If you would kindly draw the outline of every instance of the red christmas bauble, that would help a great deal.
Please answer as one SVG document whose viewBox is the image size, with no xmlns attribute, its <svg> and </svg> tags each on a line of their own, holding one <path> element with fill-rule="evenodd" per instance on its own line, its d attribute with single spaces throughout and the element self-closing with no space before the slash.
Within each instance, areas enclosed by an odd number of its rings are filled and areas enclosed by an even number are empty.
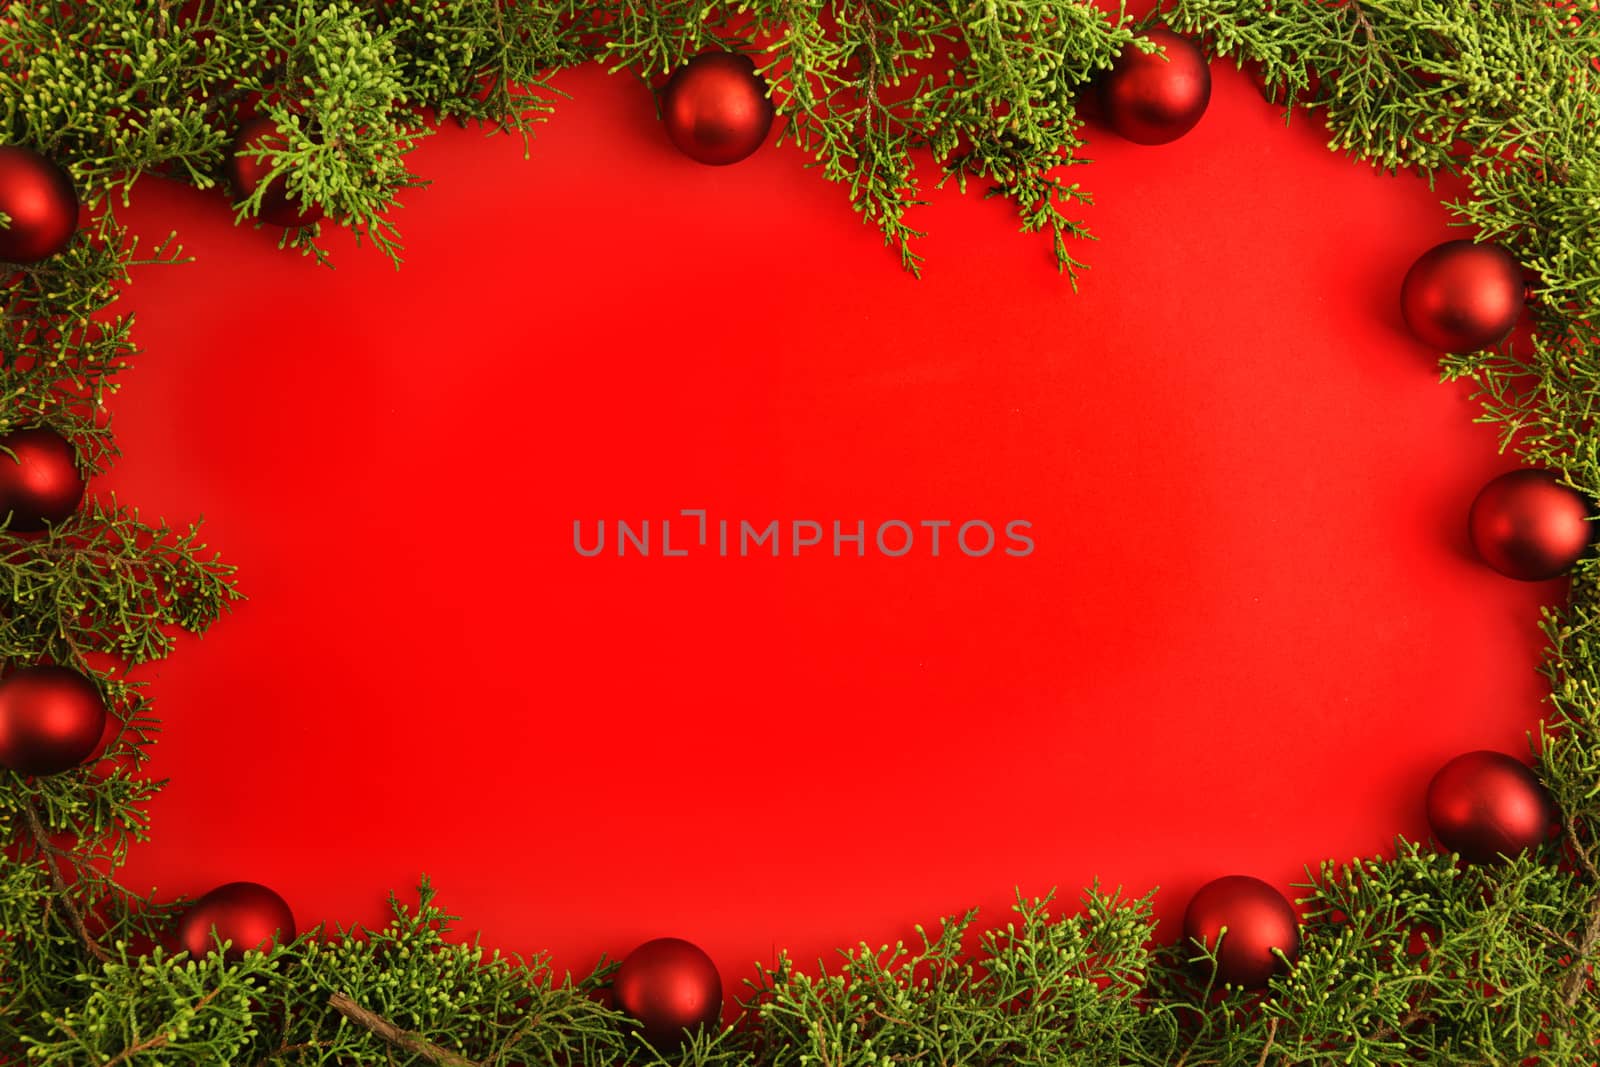
<svg viewBox="0 0 1600 1067">
<path fill-rule="evenodd" d="M 107 719 L 107 709 L 99 689 L 91 679 L 70 668 L 52 665 L 22 667 L 0 680 L 0 766 L 26 775 L 43 776 L 67 771 L 84 763 L 100 745 Z"/>
<path fill-rule="evenodd" d="M 200 897 L 179 919 L 176 936 L 179 948 L 200 959 L 213 950 L 218 939 L 232 943 L 224 955 L 224 959 L 237 960 L 250 949 L 269 950 L 275 939 L 280 944 L 292 941 L 296 935 L 295 921 L 289 905 L 272 889 L 254 882 L 238 881 L 218 886 Z"/>
<path fill-rule="evenodd" d="M 1401 287 L 1401 310 L 1408 328 L 1417 339 L 1434 348 L 1451 353 L 1465 353 L 1488 347 L 1504 339 L 1516 322 L 1525 304 L 1523 273 L 1513 256 L 1499 245 L 1462 239 L 1441 243 L 1422 255 L 1407 272 Z"/>
<path fill-rule="evenodd" d="M 751 57 L 726 51 L 697 55 L 673 73 L 662 91 L 662 115 L 669 137 L 682 152 L 699 162 L 715 165 L 732 164 L 747 157 L 765 142 L 773 120 L 773 107 Z"/>
<path fill-rule="evenodd" d="M 712 960 L 702 949 L 683 939 L 667 937 L 646 941 L 626 956 L 615 973 L 612 987 L 617 1006 L 638 1022 L 643 1036 L 655 1048 L 665 1050 L 679 1046 L 689 1031 L 718 1023 L 722 1005 L 721 978 Z"/>
<path fill-rule="evenodd" d="M 1473 502 L 1468 517 L 1469 537 L 1479 557 L 1490 567 L 1509 577 L 1527 581 L 1548 580 L 1564 573 L 1585 553 L 1596 528 L 1588 519 L 1589 507 L 1584 495 L 1560 483 L 1555 473 L 1537 469 L 1518 469 L 1499 476 L 1485 485 Z"/>
<path fill-rule="evenodd" d="M 79 202 L 71 177 L 64 168 L 34 150 L 18 145 L 0 146 L 0 211 L 11 217 L 9 227 L 0 229 L 0 260 L 24 265 L 37 263 L 64 250 L 77 230 Z"/>
<path fill-rule="evenodd" d="M 1217 957 L 1217 980 L 1248 988 L 1260 988 L 1283 969 L 1283 963 L 1271 950 L 1280 948 L 1291 961 L 1298 955 L 1300 942 L 1297 915 L 1287 899 L 1272 886 L 1252 876 L 1232 875 L 1212 880 L 1195 893 L 1186 909 L 1183 922 L 1184 937 L 1213 950 Z"/>
<path fill-rule="evenodd" d="M 1556 825 L 1559 814 L 1553 799 L 1528 766 L 1507 754 L 1491 751 L 1474 751 L 1454 758 L 1443 766 L 1429 783 L 1426 799 L 1427 818 L 1437 840 L 1473 864 L 1497 863 L 1502 855 L 1513 856 L 1548 839 Z"/>
<path fill-rule="evenodd" d="M 1149 54 L 1131 45 L 1125 48 L 1099 84 L 1100 108 L 1106 122 L 1120 135 L 1139 144 L 1161 144 L 1173 141 L 1195 127 L 1207 108 L 1211 90 L 1209 67 L 1198 45 L 1166 29 L 1154 28 L 1144 36 L 1160 45 L 1162 50 Z"/>
<path fill-rule="evenodd" d="M 61 522 L 74 513 L 81 502 L 85 489 L 85 481 L 77 466 L 75 447 L 63 437 L 48 427 L 29 427 L 0 436 L 0 447 L 12 453 L 0 452 L 0 522 L 10 515 L 9 532 L 36 532 Z"/>
<path fill-rule="evenodd" d="M 237 135 L 233 147 L 234 154 L 228 160 L 229 176 L 236 195 L 241 200 L 251 195 L 266 177 L 272 165 L 269 159 L 260 159 L 238 153 L 263 149 L 283 150 L 287 144 L 287 138 L 270 117 L 260 116 L 245 123 Z M 280 174 L 267 185 L 261 199 L 259 216 L 263 221 L 287 228 L 313 225 L 323 217 L 321 205 L 303 204 L 289 197 L 285 175 Z"/>
</svg>

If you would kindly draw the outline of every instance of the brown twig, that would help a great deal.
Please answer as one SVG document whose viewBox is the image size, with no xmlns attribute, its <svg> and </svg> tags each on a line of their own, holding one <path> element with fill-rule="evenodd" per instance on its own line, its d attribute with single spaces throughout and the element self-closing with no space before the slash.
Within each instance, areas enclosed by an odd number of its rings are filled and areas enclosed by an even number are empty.
<svg viewBox="0 0 1600 1067">
<path fill-rule="evenodd" d="M 114 1067 L 118 1064 L 131 1061 L 132 1057 L 166 1046 L 171 1040 L 171 1035 L 164 1033 L 160 1033 L 127 1047 L 105 1063 L 102 1067 Z M 192 1009 L 197 1013 L 220 992 L 220 987 L 213 989 L 200 998 Z"/>
<path fill-rule="evenodd" d="M 67 915 L 70 924 L 89 953 L 102 963 L 110 963 L 112 958 L 108 952 L 95 941 L 88 931 L 83 915 L 71 897 L 67 884 L 55 862 L 55 857 L 66 854 L 49 841 L 48 834 L 32 802 L 24 802 L 21 807 L 30 832 L 48 871 L 58 899 Z"/>
<path fill-rule="evenodd" d="M 1592 855 L 1579 839 L 1572 819 L 1565 819 L 1564 835 L 1573 852 L 1577 866 L 1589 877 L 1594 895 L 1591 901 L 1584 930 L 1573 953 L 1569 971 L 1563 979 L 1560 991 L 1567 1008 L 1575 1007 L 1587 983 L 1586 961 L 1600 949 L 1600 871 Z"/>
<path fill-rule="evenodd" d="M 508 1052 L 514 1048 L 521 1039 L 540 1023 L 537 1015 L 525 1022 L 508 1038 L 502 1043 L 500 1051 L 496 1053 L 492 1060 L 486 1067 L 498 1067 Z"/>
<path fill-rule="evenodd" d="M 1266 1067 L 1267 1062 L 1274 1045 L 1276 1034 L 1279 1026 L 1280 1020 L 1274 1016 L 1270 1021 L 1265 1043 L 1256 1067 Z"/>
<path fill-rule="evenodd" d="M 114 1067 L 118 1064 L 127 1062 L 134 1056 L 163 1047 L 169 1042 L 170 1038 L 165 1034 L 157 1034 L 152 1037 L 125 1048 L 114 1057 L 106 1062 L 104 1067 Z"/>
<path fill-rule="evenodd" d="M 1373 26 L 1364 11 L 1359 0 L 1352 0 L 1349 6 L 1358 27 L 1363 33 L 1369 46 L 1375 44 L 1375 34 Z"/>
<path fill-rule="evenodd" d="M 1589 850 L 1585 848 L 1578 836 L 1572 820 L 1564 819 L 1563 835 L 1573 852 L 1575 861 L 1578 867 L 1593 881 L 1600 885 L 1600 870 Z"/>
<path fill-rule="evenodd" d="M 326 1047 L 327 1041 L 308 1041 L 282 1045 L 273 1050 L 257 1063 L 256 1067 L 261 1067 L 288 1054 L 309 1049 Z"/>
<path fill-rule="evenodd" d="M 1586 926 L 1574 951 L 1569 970 L 1563 980 L 1561 990 L 1566 1007 L 1572 1008 L 1577 1004 L 1588 981 L 1587 962 L 1600 948 L 1600 892 L 1597 892 L 1590 905 Z"/>
<path fill-rule="evenodd" d="M 483 1067 L 477 1062 L 443 1048 L 414 1033 L 404 1030 L 389 1020 L 360 1006 L 350 997 L 342 993 L 333 993 L 329 999 L 329 1005 L 343 1016 L 397 1049 L 420 1056 L 439 1067 Z"/>
</svg>

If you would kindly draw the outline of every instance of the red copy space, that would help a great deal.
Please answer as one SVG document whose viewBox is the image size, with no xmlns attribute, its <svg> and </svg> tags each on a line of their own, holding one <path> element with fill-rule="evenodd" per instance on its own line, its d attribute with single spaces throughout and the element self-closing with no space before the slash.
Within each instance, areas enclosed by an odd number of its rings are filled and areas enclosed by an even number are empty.
<svg viewBox="0 0 1600 1067">
<path fill-rule="evenodd" d="M 486 943 L 579 969 L 655 935 L 687 936 L 710 950 L 731 987 L 784 946 L 808 962 L 860 936 L 878 942 L 974 903 L 1000 919 L 1014 891 L 1161 885 L 1165 921 L 1211 876 L 1251 872 L 1286 888 L 1308 862 L 1382 850 L 1397 831 L 1420 836 L 1426 778 L 1451 755 L 1482 746 L 1519 752 L 1540 708 L 1538 612 L 1563 586 L 1508 582 L 1472 561 L 1464 517 L 1478 486 L 1509 466 L 1464 386 L 1437 384 L 1433 355 L 1402 333 L 1398 282 L 1419 252 L 1455 232 L 1424 182 L 1384 177 L 1328 152 L 1316 123 L 1290 126 L 1230 64 L 1217 63 L 1211 113 L 1180 143 L 1142 148 L 1097 132 L 1079 180 L 1098 195 L 1077 296 L 1002 201 L 939 191 L 913 221 L 930 229 L 926 278 L 916 282 L 790 145 L 727 168 L 699 167 L 670 148 L 640 81 L 585 67 L 555 79 L 570 94 L 523 162 L 518 141 L 445 127 L 413 156 L 432 186 L 404 198 L 405 269 L 333 233 L 334 272 L 275 248 L 275 234 L 234 229 L 222 196 L 145 181 L 126 216 L 149 238 L 176 227 L 196 264 L 139 270 L 127 293 L 144 353 L 112 405 L 125 456 L 93 489 L 177 522 L 199 516 L 250 599 L 169 661 L 146 669 L 165 722 L 151 770 L 172 778 L 125 873 L 131 888 L 193 894 L 234 878 L 275 885 L 309 923 L 382 920 L 384 895 L 425 873 Z M 734 521 L 1029 520 L 1032 555 L 799 556 L 582 557 L 572 549 L 572 521 L 660 520 L 688 507 Z"/>
</svg>

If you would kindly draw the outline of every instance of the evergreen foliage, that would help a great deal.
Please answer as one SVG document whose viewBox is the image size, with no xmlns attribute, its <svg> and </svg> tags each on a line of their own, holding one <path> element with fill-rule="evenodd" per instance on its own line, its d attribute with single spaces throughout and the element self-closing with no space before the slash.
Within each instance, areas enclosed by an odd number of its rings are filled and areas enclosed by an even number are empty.
<svg viewBox="0 0 1600 1067">
<path fill-rule="evenodd" d="M 1568 603 L 1545 614 L 1551 711 L 1530 748 L 1565 817 L 1562 838 L 1499 867 L 1465 867 L 1428 845 L 1397 840 L 1393 855 L 1308 869 L 1301 961 L 1265 995 L 1196 986 L 1190 962 L 1204 950 L 1156 937 L 1150 902 L 1090 888 L 1066 917 L 1031 899 L 1001 928 L 954 916 L 913 946 L 856 947 L 831 964 L 752 972 L 740 1022 L 667 1058 L 643 1046 L 601 997 L 613 965 L 577 979 L 455 939 L 427 881 L 382 930 L 320 929 L 236 963 L 169 954 L 157 942 L 183 904 L 137 898 L 114 880 L 128 845 L 145 837 L 144 803 L 161 786 L 141 771 L 158 722 L 125 668 L 169 653 L 175 631 L 203 632 L 238 595 L 233 568 L 206 553 L 198 528 L 150 524 L 117 502 L 91 505 L 40 539 L 0 533 L 0 665 L 52 658 L 94 675 L 122 726 L 100 766 L 38 780 L 0 771 L 0 1059 L 42 1064 L 587 1064 L 675 1062 L 691 1065 L 1439 1064 L 1592 1063 L 1600 1058 L 1600 1005 L 1591 976 L 1600 936 L 1600 565 L 1580 563 Z M 1053 262 L 1071 279 L 1083 266 L 1071 243 L 1089 236 L 1071 212 L 1090 195 L 1062 172 L 1083 165 L 1079 97 L 1141 27 L 1084 0 L 681 0 L 665 3 L 462 0 L 16 0 L 0 18 L 0 141 L 30 145 L 68 166 L 95 219 L 60 257 L 0 276 L 0 432 L 43 421 L 75 441 L 86 474 L 104 470 L 116 455 L 104 402 L 136 351 L 114 300 L 132 265 L 182 262 L 174 239 L 141 255 L 115 216 L 133 182 L 149 173 L 208 187 L 218 184 L 245 107 L 271 114 L 290 135 L 275 164 L 298 194 L 399 262 L 402 249 L 388 210 L 408 185 L 407 152 L 444 118 L 530 139 L 560 101 L 551 74 L 589 60 L 654 81 L 703 47 L 750 48 L 771 84 L 782 127 L 913 271 L 923 263 L 908 218 L 926 171 L 1012 199 L 1024 231 L 1050 232 Z M 1381 168 L 1465 174 L 1471 195 L 1450 205 L 1462 225 L 1507 245 L 1539 278 L 1532 345 L 1442 358 L 1442 377 L 1474 381 L 1486 419 L 1528 463 L 1554 468 L 1592 499 L 1600 495 L 1600 331 L 1600 18 L 1591 7 L 1527 0 L 1172 0 L 1164 20 L 1259 73 L 1291 118 L 1328 123 L 1330 145 Z M 322 258 L 313 227 L 285 234 L 285 243 Z"/>
</svg>

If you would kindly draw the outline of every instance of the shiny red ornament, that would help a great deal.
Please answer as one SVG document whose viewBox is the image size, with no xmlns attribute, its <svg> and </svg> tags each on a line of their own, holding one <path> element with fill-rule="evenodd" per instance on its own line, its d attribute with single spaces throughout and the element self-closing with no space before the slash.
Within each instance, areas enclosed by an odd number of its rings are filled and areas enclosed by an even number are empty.
<svg viewBox="0 0 1600 1067">
<path fill-rule="evenodd" d="M 1559 813 L 1552 797 L 1527 766 L 1507 754 L 1491 751 L 1474 751 L 1454 758 L 1437 772 L 1428 786 L 1426 801 L 1427 816 L 1434 835 L 1443 845 L 1473 864 L 1492 864 L 1546 841 L 1555 829 Z"/>
<path fill-rule="evenodd" d="M 31 776 L 46 776 L 69 770 L 85 763 L 100 745 L 107 721 L 107 709 L 99 689 L 91 679 L 70 668 L 52 665 L 22 667 L 0 680 L 0 767 Z"/>
<path fill-rule="evenodd" d="M 748 55 L 716 51 L 695 56 L 673 73 L 662 91 L 662 115 L 669 137 L 682 152 L 701 163 L 716 165 L 732 164 L 746 158 L 765 142 L 773 120 L 773 107 L 766 94 L 766 86 Z"/>
<path fill-rule="evenodd" d="M 684 939 L 666 937 L 647 941 L 628 954 L 614 974 L 613 992 L 617 1006 L 638 1022 L 643 1035 L 653 1048 L 664 1050 L 675 1048 L 684 1040 L 687 1031 L 715 1025 L 721 1017 L 722 991 L 720 976 L 712 960 L 702 949 Z"/>
<path fill-rule="evenodd" d="M 79 202 L 71 177 L 64 168 L 40 153 L 19 145 L 0 146 L 0 211 L 11 217 L 9 227 L 0 229 L 0 260 L 30 266 L 65 250 L 77 229 Z"/>
<path fill-rule="evenodd" d="M 200 897 L 180 918 L 176 932 L 178 947 L 197 959 L 214 950 L 218 939 L 232 943 L 224 954 L 224 959 L 239 960 L 246 951 L 254 949 L 269 950 L 275 939 L 279 945 L 293 941 L 296 935 L 295 921 L 289 905 L 272 889 L 254 882 L 238 881 L 218 886 Z"/>
<path fill-rule="evenodd" d="M 1199 47 L 1186 38 L 1160 27 L 1146 32 L 1145 38 L 1160 45 L 1162 50 L 1149 54 L 1129 44 L 1099 84 L 1099 102 L 1102 115 L 1113 130 L 1128 140 L 1147 145 L 1168 143 L 1184 135 L 1198 123 L 1209 103 L 1211 82 L 1208 65 Z"/>
<path fill-rule="evenodd" d="M 267 149 L 280 151 L 287 147 L 287 138 L 270 117 L 262 116 L 246 122 L 237 134 L 233 147 L 233 154 L 228 161 L 229 175 L 236 197 L 241 200 L 253 194 L 271 170 L 271 160 L 238 153 Z M 324 217 L 321 205 L 303 204 L 288 195 L 286 175 L 280 174 L 267 185 L 260 202 L 259 218 L 266 222 L 283 227 L 300 227 L 312 225 Z"/>
<path fill-rule="evenodd" d="M 29 427 L 0 436 L 0 447 L 10 452 L 0 451 L 0 522 L 10 515 L 9 532 L 36 532 L 63 521 L 75 512 L 84 497 L 85 480 L 77 467 L 75 446 L 49 427 Z"/>
<path fill-rule="evenodd" d="M 1596 528 L 1589 520 L 1590 509 L 1584 495 L 1560 483 L 1555 473 L 1537 469 L 1518 469 L 1499 476 L 1483 487 L 1471 506 L 1468 521 L 1470 539 L 1477 554 L 1488 566 L 1509 577 L 1527 581 L 1549 580 L 1566 572 L 1586 551 Z"/>
<path fill-rule="evenodd" d="M 1419 340 L 1433 348 L 1452 353 L 1466 353 L 1494 345 L 1509 335 L 1525 304 L 1525 286 L 1522 270 L 1510 253 L 1495 243 L 1476 243 L 1465 239 L 1441 243 L 1422 255 L 1407 272 L 1401 287 L 1401 312 L 1410 331 Z"/>
<path fill-rule="evenodd" d="M 1264 988 L 1270 978 L 1283 971 L 1283 962 L 1271 951 L 1279 948 L 1292 961 L 1298 954 L 1300 943 L 1297 916 L 1288 900 L 1269 884 L 1251 876 L 1231 875 L 1210 881 L 1193 895 L 1186 909 L 1183 922 L 1184 937 L 1217 953 L 1216 980 L 1247 988 Z"/>
</svg>

